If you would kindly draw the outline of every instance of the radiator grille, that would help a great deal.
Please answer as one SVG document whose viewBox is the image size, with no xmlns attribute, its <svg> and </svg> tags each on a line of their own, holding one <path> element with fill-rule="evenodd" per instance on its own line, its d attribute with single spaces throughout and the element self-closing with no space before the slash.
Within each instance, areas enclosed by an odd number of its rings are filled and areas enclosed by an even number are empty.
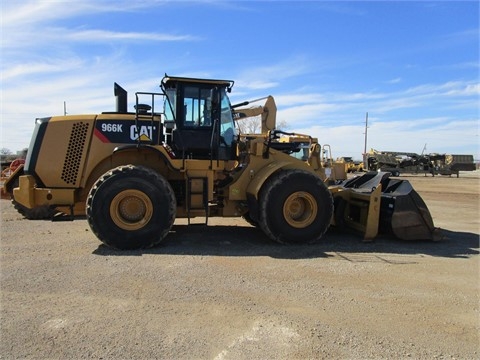
<svg viewBox="0 0 480 360">
<path fill-rule="evenodd" d="M 73 124 L 73 125 L 67 150 L 66 156 L 63 167 L 61 178 L 63 180 L 68 184 L 75 184 L 78 174 L 79 169 L 81 162 L 83 152 L 85 148 L 85 143 L 89 125 L 90 124 L 81 122 Z"/>
</svg>

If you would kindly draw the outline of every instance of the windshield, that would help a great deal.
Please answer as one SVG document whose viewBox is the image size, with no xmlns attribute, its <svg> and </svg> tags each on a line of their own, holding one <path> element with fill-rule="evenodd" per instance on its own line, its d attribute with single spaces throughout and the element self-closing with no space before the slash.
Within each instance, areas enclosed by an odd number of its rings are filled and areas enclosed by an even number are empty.
<svg viewBox="0 0 480 360">
<path fill-rule="evenodd" d="M 291 155 L 292 156 L 298 159 L 303 161 L 307 161 L 309 154 L 310 145 L 308 144 L 301 144 L 299 147 L 299 151 L 295 152 L 292 152 Z"/>
<path fill-rule="evenodd" d="M 220 94 L 221 92 L 221 127 L 220 132 L 227 146 L 231 146 L 234 139 L 234 133 L 235 135 L 234 127 L 234 123 L 230 100 L 229 99 L 226 93 L 225 88 L 222 88 Z"/>
</svg>

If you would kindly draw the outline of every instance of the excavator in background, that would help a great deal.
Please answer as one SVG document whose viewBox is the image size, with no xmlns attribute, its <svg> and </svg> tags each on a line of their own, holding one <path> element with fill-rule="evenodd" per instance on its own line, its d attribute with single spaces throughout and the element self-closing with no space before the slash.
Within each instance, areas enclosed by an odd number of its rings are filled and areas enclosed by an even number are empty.
<svg viewBox="0 0 480 360">
<path fill-rule="evenodd" d="M 424 202 L 407 181 L 390 179 L 388 173 L 370 173 L 350 179 L 334 167 L 330 156 L 323 155 L 328 146 L 322 146 L 312 136 L 276 130 L 276 105 L 271 95 L 260 110 L 241 109 L 248 103 L 232 105 L 228 96 L 234 84 L 232 80 L 199 79 L 164 75 L 158 92 L 135 92 L 134 112 L 128 110 L 127 92 L 115 83 L 116 109 L 99 114 L 55 116 L 36 119 L 32 137 L 25 164 L 16 169 L 4 184 L 5 191 L 11 195 L 13 206 L 28 219 L 73 219 L 76 214 L 85 215 L 92 231 L 104 244 L 117 249 L 147 248 L 157 245 L 167 236 L 176 218 L 187 218 L 189 225 L 207 224 L 210 217 L 241 217 L 262 230 L 269 239 L 281 243 L 305 244 L 319 241 L 330 226 L 354 229 L 368 239 L 374 239 L 379 232 L 388 232 L 404 240 L 435 239 L 436 233 L 431 216 Z M 262 121 L 261 134 L 237 134 L 235 121 L 259 111 Z"/>
</svg>

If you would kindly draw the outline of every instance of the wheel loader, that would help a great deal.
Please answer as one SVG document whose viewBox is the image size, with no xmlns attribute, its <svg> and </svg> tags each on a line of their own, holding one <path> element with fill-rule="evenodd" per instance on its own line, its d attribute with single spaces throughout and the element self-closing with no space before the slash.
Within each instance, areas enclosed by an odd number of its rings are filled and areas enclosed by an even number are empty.
<svg viewBox="0 0 480 360">
<path fill-rule="evenodd" d="M 319 241 L 331 225 L 357 231 L 366 239 L 374 239 L 380 231 L 389 232 L 402 239 L 433 239 L 435 230 L 431 216 L 424 202 L 406 181 L 391 181 L 387 173 L 368 173 L 358 178 L 348 179 L 334 171 L 322 155 L 323 147 L 312 136 L 285 132 L 275 129 L 276 105 L 271 95 L 261 110 L 262 134 L 239 134 L 235 122 L 253 114 L 245 107 L 249 102 L 232 105 L 228 96 L 235 81 L 164 76 L 161 81 L 160 92 L 136 92 L 133 110 L 128 110 L 128 94 L 119 84 L 114 84 L 116 109 L 99 114 L 55 116 L 36 119 L 32 137 L 25 164 L 17 169 L 4 184 L 4 190 L 10 194 L 15 208 L 28 219 L 72 219 L 77 215 L 84 215 L 93 232 L 104 244 L 117 249 L 147 248 L 157 245 L 168 235 L 176 218 L 187 218 L 189 225 L 207 224 L 210 217 L 241 217 L 264 232 L 267 237 L 276 242 L 305 244 Z M 294 156 L 300 152 L 306 153 L 303 157 Z"/>
</svg>

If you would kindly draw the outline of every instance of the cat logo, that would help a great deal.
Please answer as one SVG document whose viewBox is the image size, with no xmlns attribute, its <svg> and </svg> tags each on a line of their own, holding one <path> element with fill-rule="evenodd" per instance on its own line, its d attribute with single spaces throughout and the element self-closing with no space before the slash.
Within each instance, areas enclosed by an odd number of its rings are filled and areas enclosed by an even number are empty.
<svg viewBox="0 0 480 360">
<path fill-rule="evenodd" d="M 150 126 L 143 125 L 138 127 L 136 125 L 132 125 L 130 128 L 130 139 L 133 140 L 147 141 L 151 141 L 153 137 L 153 131 L 156 129 L 155 126 L 148 125 Z"/>
</svg>

